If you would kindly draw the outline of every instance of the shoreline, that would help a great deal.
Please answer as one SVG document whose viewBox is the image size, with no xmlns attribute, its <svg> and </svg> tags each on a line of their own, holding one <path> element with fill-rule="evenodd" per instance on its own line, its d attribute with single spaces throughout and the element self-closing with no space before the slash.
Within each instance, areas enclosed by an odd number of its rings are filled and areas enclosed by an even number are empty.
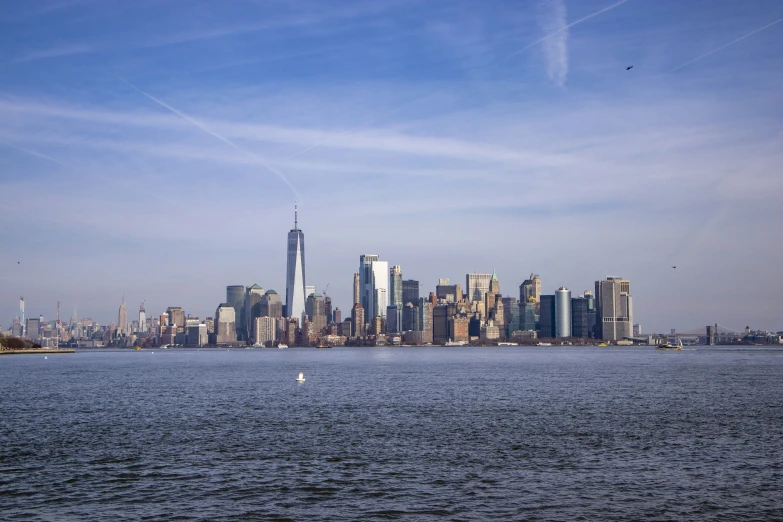
<svg viewBox="0 0 783 522">
<path fill-rule="evenodd" d="M 70 353 L 75 353 L 75 349 L 14 349 L 10 350 L 0 350 L 0 355 L 28 354 L 47 354 Z"/>
</svg>

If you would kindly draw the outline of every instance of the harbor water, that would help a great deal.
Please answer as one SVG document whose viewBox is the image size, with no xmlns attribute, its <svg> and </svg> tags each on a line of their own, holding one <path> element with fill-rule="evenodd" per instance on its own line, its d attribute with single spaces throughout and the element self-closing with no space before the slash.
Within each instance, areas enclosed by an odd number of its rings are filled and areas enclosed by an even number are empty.
<svg viewBox="0 0 783 522">
<path fill-rule="evenodd" d="M 100 521 L 105 520 L 686 520 L 783 520 L 783 350 L 772 348 L 693 347 L 680 352 L 662 352 L 650 347 L 576 347 L 416 348 L 384 348 L 180 350 L 82 351 L 75 353 L 0 357 L 0 511 L 2 520 Z"/>
</svg>

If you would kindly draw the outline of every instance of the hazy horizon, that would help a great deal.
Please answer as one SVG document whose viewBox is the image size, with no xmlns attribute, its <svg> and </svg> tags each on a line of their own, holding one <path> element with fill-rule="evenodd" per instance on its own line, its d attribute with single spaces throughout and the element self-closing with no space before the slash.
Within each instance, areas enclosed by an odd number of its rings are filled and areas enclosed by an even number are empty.
<svg viewBox="0 0 783 522">
<path fill-rule="evenodd" d="M 783 146 L 783 5 L 779 2 L 598 0 L 509 2 L 259 2 L 56 0 L 7 4 L 0 19 L 0 326 L 9 327 L 24 295 L 27 317 L 54 318 L 58 299 L 63 320 L 74 312 L 106 324 L 115 321 L 123 294 L 132 321 L 143 299 L 150 318 L 175 305 L 200 318 L 213 315 L 229 284 L 257 284 L 285 296 L 286 234 L 292 228 L 294 200 L 305 237 L 307 283 L 327 292 L 347 317 L 360 254 L 372 253 L 402 268 L 404 279 L 419 279 L 424 297 L 442 276 L 464 285 L 466 272 L 497 272 L 502 294 L 518 297 L 518 286 L 532 273 L 540 274 L 545 295 L 565 285 L 577 296 L 609 274 L 630 279 L 635 321 L 646 331 L 689 330 L 716 323 L 732 328 L 783 330 L 781 221 Z"/>
</svg>

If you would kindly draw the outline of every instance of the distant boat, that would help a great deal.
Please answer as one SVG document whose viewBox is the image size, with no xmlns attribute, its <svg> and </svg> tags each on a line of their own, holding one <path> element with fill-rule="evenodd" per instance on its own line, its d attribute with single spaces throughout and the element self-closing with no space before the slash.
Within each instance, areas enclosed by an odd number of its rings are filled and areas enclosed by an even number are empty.
<svg viewBox="0 0 783 522">
<path fill-rule="evenodd" d="M 316 347 L 316 348 L 327 349 L 325 348 L 330 348 L 332 347 L 328 344 L 322 339 L 320 339 L 317 344 Z"/>
<path fill-rule="evenodd" d="M 452 341 L 450 338 L 445 345 L 446 346 L 464 346 L 468 343 L 465 341 Z"/>
<path fill-rule="evenodd" d="M 664 343 L 658 345 L 655 349 L 662 350 L 669 350 L 682 351 L 682 341 L 678 337 L 677 342 L 673 344 L 665 340 Z"/>
<path fill-rule="evenodd" d="M 143 349 L 139 346 L 135 346 L 134 350 L 139 351 Z"/>
<path fill-rule="evenodd" d="M 499 341 L 498 346 L 520 346 L 516 343 L 510 342 L 500 342 Z"/>
<path fill-rule="evenodd" d="M 299 375 L 296 381 L 302 383 L 300 382 L 305 382 L 304 372 L 299 372 Z"/>
<path fill-rule="evenodd" d="M 286 344 L 279 344 L 278 347 L 280 349 L 287 349 L 288 347 L 288 345 Z"/>
<path fill-rule="evenodd" d="M 544 343 L 540 342 L 536 345 L 541 346 L 552 346 L 552 343 Z"/>
<path fill-rule="evenodd" d="M 602 342 L 603 343 L 599 343 L 598 346 L 600 347 L 604 347 L 608 346 L 607 344 Z"/>
</svg>

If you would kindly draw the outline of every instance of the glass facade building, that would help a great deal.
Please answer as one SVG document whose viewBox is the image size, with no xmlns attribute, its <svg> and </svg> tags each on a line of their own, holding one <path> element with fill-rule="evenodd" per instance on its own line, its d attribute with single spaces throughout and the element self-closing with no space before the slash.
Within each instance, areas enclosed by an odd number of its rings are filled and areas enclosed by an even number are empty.
<svg viewBox="0 0 783 522">
<path fill-rule="evenodd" d="M 555 337 L 555 325 L 556 321 L 555 316 L 555 295 L 541 295 L 540 306 L 539 329 L 539 337 L 544 338 L 551 338 Z"/>
</svg>

